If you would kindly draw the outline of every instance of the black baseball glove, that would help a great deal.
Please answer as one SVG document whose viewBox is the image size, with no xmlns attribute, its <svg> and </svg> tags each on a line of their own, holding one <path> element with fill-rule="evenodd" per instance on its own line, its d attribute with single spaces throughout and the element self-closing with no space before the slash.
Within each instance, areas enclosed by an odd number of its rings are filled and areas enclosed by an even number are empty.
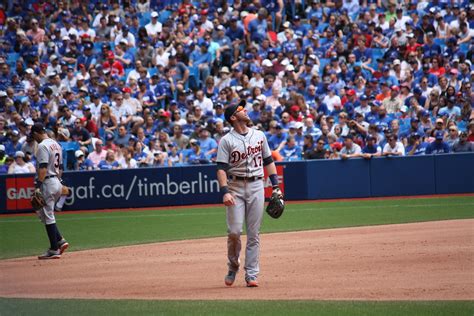
<svg viewBox="0 0 474 316">
<path fill-rule="evenodd" d="M 283 196 L 280 189 L 276 188 L 277 189 L 274 189 L 271 197 L 267 206 L 266 211 L 271 217 L 276 219 L 279 218 L 282 214 L 284 210 L 284 203 Z"/>
<path fill-rule="evenodd" d="M 35 189 L 35 190 L 31 199 L 32 208 L 36 211 L 46 206 L 46 202 L 43 195 L 40 190 L 41 189 Z"/>
</svg>

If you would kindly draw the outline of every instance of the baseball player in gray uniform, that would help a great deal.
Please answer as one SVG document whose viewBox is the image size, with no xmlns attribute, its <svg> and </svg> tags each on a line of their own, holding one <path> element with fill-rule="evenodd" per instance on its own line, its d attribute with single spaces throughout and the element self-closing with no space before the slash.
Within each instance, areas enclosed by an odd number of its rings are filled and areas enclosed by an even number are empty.
<svg viewBox="0 0 474 316">
<path fill-rule="evenodd" d="M 50 248 L 43 254 L 37 257 L 39 259 L 59 259 L 64 251 L 68 248 L 69 244 L 61 235 L 57 227 L 54 212 L 54 205 L 61 195 L 62 189 L 62 185 L 60 181 L 62 170 L 62 148 L 56 141 L 48 137 L 42 123 L 35 123 L 31 129 L 31 135 L 39 145 L 36 152 L 37 168 L 37 178 L 35 182 L 35 191 L 43 196 L 46 204 L 44 207 L 36 211 L 37 215 L 45 226 L 50 243 Z"/>
<path fill-rule="evenodd" d="M 228 273 L 225 277 L 225 285 L 230 286 L 234 283 L 240 264 L 239 258 L 241 247 L 241 236 L 244 220 L 246 225 L 247 235 L 247 240 L 245 260 L 245 280 L 248 287 L 258 287 L 257 277 L 259 272 L 259 234 L 264 208 L 264 183 L 263 178 L 264 174 L 263 167 L 266 168 L 275 191 L 280 192 L 276 170 L 266 138 L 262 131 L 246 127 L 250 120 L 245 107 L 246 101 L 242 100 L 239 104 L 228 106 L 225 111 L 225 118 L 234 128 L 220 140 L 217 155 L 217 176 L 226 209 L 228 236 L 227 246 L 228 254 Z"/>
</svg>

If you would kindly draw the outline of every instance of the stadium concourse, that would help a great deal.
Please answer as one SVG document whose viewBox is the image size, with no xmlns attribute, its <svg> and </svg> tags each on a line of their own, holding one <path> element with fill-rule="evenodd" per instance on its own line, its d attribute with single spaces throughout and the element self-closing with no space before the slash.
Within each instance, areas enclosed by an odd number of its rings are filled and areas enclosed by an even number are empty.
<svg viewBox="0 0 474 316">
<path fill-rule="evenodd" d="M 474 27 L 473 6 L 467 1 L 282 1 L 189 1 L 124 0 L 98 1 L 9 1 L 0 4 L 0 173 L 25 173 L 34 171 L 36 143 L 26 136 L 34 122 L 41 121 L 47 126 L 49 135 L 60 141 L 64 152 L 66 170 L 110 169 L 210 163 L 215 160 L 218 141 L 230 129 L 223 119 L 224 108 L 244 98 L 253 125 L 267 134 L 275 160 L 372 158 L 381 155 L 417 155 L 472 151 L 474 138 L 472 68 Z"/>
</svg>

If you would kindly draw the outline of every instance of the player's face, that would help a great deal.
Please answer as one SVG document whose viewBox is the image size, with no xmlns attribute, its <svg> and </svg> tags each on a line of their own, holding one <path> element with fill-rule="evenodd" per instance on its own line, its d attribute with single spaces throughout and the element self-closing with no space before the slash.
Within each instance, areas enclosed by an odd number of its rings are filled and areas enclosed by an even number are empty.
<svg viewBox="0 0 474 316">
<path fill-rule="evenodd" d="M 33 132 L 32 137 L 38 144 L 39 142 L 40 144 L 41 140 L 38 133 L 34 133 Z"/>
<path fill-rule="evenodd" d="M 239 106 L 236 111 L 233 115 L 234 116 L 237 118 L 237 121 L 241 121 L 246 122 L 250 121 L 250 119 L 248 116 L 247 111 L 244 106 Z"/>
</svg>

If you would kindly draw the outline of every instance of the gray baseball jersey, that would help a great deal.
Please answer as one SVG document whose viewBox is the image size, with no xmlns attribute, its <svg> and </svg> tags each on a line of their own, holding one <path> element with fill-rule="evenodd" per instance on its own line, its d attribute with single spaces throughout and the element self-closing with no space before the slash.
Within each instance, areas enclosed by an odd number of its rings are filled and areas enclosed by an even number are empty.
<svg viewBox="0 0 474 316">
<path fill-rule="evenodd" d="M 228 174 L 241 177 L 263 177 L 263 159 L 270 157 L 271 153 L 265 134 L 258 130 L 251 128 L 245 136 L 238 133 L 233 129 L 220 140 L 217 155 L 217 162 L 225 163 L 229 165 L 230 167 Z"/>
<path fill-rule="evenodd" d="M 42 164 L 47 163 L 47 172 L 46 176 L 55 176 L 59 177 L 60 173 L 60 166 L 62 163 L 62 149 L 60 145 L 53 139 L 47 138 L 41 142 L 38 146 L 37 153 L 36 152 L 37 165 L 39 166 Z"/>
</svg>

